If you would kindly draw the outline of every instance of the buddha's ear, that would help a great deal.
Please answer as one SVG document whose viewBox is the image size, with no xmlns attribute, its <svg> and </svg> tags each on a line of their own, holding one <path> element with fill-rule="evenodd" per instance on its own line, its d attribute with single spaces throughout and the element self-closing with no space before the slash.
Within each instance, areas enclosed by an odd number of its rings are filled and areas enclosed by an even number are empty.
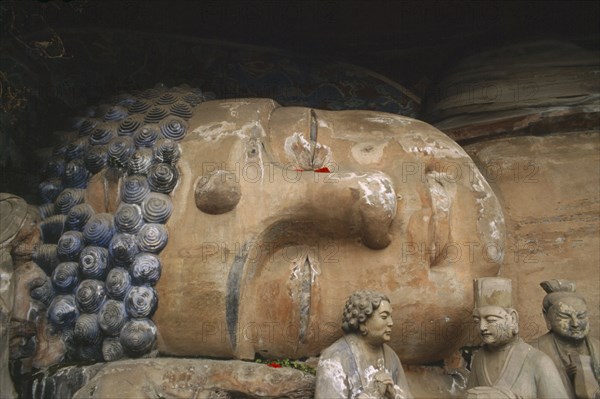
<svg viewBox="0 0 600 399">
<path fill-rule="evenodd" d="M 362 335 L 364 336 L 368 334 L 368 329 L 364 323 L 360 323 L 359 326 L 359 330 L 361 334 Z"/>
<path fill-rule="evenodd" d="M 518 312 L 514 309 L 509 309 L 509 316 L 514 327 L 515 334 L 518 334 L 519 330 L 519 319 Z"/>
<path fill-rule="evenodd" d="M 510 324 L 512 324 L 515 335 L 519 333 L 519 315 L 515 309 L 511 308 L 506 308 L 503 310 L 505 310 L 507 314 L 507 318 Z"/>
<path fill-rule="evenodd" d="M 544 308 L 542 308 L 542 311 L 546 325 L 548 330 L 551 331 L 551 325 L 549 317 L 548 310 Z"/>
</svg>

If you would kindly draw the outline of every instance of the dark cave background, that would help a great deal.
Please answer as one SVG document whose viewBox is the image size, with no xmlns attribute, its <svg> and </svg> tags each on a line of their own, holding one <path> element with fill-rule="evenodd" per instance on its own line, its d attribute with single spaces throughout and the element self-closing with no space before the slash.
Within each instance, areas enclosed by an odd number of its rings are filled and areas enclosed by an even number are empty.
<svg viewBox="0 0 600 399">
<path fill-rule="evenodd" d="M 59 137 L 52 132 L 68 128 L 68 118 L 118 92 L 151 87 L 158 81 L 170 86 L 185 83 L 205 89 L 215 78 L 204 72 L 215 49 L 235 43 L 265 49 L 279 49 L 296 60 L 321 63 L 343 62 L 366 68 L 405 87 L 419 99 L 414 116 L 428 121 L 421 110 L 435 91 L 436 83 L 459 59 L 482 50 L 520 41 L 539 39 L 566 39 L 588 49 L 600 50 L 600 2 L 590 1 L 442 1 L 201 1 L 28 1 L 0 1 L 0 77 L 2 101 L 0 105 L 0 192 L 12 192 L 32 203 L 38 202 L 37 194 L 45 148 L 55 146 Z M 217 97 L 243 97 L 253 93 L 236 89 L 225 94 L 217 93 Z"/>
</svg>

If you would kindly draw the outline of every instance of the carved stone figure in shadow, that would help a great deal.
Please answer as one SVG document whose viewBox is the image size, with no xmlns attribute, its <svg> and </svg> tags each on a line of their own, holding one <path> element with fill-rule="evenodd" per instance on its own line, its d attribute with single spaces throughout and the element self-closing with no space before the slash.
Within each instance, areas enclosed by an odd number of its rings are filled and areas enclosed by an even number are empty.
<svg viewBox="0 0 600 399">
<path fill-rule="evenodd" d="M 32 248 L 36 244 L 39 237 L 35 228 L 38 219 L 37 208 L 30 206 L 20 197 L 6 193 L 0 193 L 0 398 L 12 398 L 17 396 L 11 380 L 9 370 L 9 356 L 12 352 L 9 348 L 9 342 L 17 335 L 27 335 L 23 332 L 28 329 L 35 329 L 34 325 L 23 318 L 19 318 L 20 313 L 15 314 L 14 309 L 22 305 L 17 301 L 21 298 L 16 295 L 18 288 L 17 282 L 20 269 L 25 268 L 30 264 Z"/>
<path fill-rule="evenodd" d="M 518 337 L 518 315 L 512 304 L 512 293 L 511 280 L 502 278 L 483 278 L 474 280 L 474 293 L 475 307 L 473 311 L 473 318 L 478 327 L 483 344 L 482 348 L 473 357 L 468 385 L 467 398 L 566 398 L 567 394 L 554 363 L 547 355 L 527 344 Z"/>
<path fill-rule="evenodd" d="M 570 398 L 590 398 L 599 397 L 600 393 L 599 383 L 600 379 L 599 341 L 589 336 L 589 324 L 587 304 L 583 296 L 576 292 L 576 284 L 567 280 L 549 280 L 540 284 L 547 293 L 543 300 L 543 312 L 549 332 L 538 339 L 536 346 L 553 360 L 558 370 Z"/>
<path fill-rule="evenodd" d="M 372 291 L 356 291 L 348 299 L 344 307 L 342 328 L 345 334 L 322 353 L 317 370 L 315 399 L 334 398 L 412 398 L 399 358 L 387 344 L 391 337 L 391 330 L 393 325 L 391 303 L 386 295 Z"/>
</svg>

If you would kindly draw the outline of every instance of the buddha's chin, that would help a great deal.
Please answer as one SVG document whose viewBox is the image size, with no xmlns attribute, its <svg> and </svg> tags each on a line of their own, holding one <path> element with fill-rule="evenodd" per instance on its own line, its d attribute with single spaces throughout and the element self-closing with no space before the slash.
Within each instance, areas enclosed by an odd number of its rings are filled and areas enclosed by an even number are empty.
<svg viewBox="0 0 600 399">
<path fill-rule="evenodd" d="M 579 342 L 583 341 L 588 333 L 585 331 L 571 331 L 563 338 L 565 338 L 570 341 Z"/>
</svg>

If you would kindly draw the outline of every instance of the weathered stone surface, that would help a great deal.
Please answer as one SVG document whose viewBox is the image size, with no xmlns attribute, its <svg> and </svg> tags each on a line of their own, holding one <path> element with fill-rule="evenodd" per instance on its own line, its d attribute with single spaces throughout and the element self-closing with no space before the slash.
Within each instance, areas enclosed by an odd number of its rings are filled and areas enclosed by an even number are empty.
<svg viewBox="0 0 600 399">
<path fill-rule="evenodd" d="M 501 139 L 470 145 L 465 148 L 486 176 L 502 203 L 506 219 L 507 234 L 505 263 L 499 275 L 513 279 L 516 303 L 520 318 L 520 336 L 529 341 L 546 332 L 546 325 L 542 316 L 542 300 L 545 294 L 539 285 L 543 280 L 558 279 L 567 279 L 575 281 L 579 292 L 587 299 L 592 337 L 600 337 L 600 238 L 598 234 L 600 227 L 600 134 L 596 131 L 589 132 L 558 134 L 541 137 L 520 137 Z"/>
<path fill-rule="evenodd" d="M 36 374 L 28 396 L 41 399 L 62 398 L 166 398 L 187 398 L 226 399 L 278 397 L 293 398 L 312 398 L 314 389 L 314 376 L 288 368 L 271 368 L 267 366 L 248 362 L 193 359 L 156 358 L 158 359 L 128 360 L 84 366 L 69 366 L 53 372 L 47 371 Z M 415 398 L 437 398 L 460 397 L 464 392 L 468 371 L 463 368 L 452 370 L 446 370 L 440 367 L 404 366 L 411 390 Z"/>
<path fill-rule="evenodd" d="M 13 240 L 20 230 L 25 219 L 28 209 L 27 203 L 21 197 L 6 193 L 0 193 L 0 246 L 2 247 L 8 244 Z"/>
<path fill-rule="evenodd" d="M 241 189 L 235 173 L 221 170 L 213 172 L 196 182 L 195 195 L 196 206 L 202 211 L 209 214 L 221 214 L 233 210 L 240 200 L 241 196 Z"/>
<path fill-rule="evenodd" d="M 196 107 L 187 137 L 181 141 L 180 180 L 173 193 L 174 210 L 168 222 L 169 244 L 160 256 L 164 267 L 157 289 L 160 303 L 154 318 L 159 331 L 158 350 L 166 355 L 252 358 L 257 354 L 294 358 L 316 355 L 342 335 L 338 325 L 343 302 L 352 291 L 361 288 L 377 289 L 389 295 L 394 308 L 400 311 L 390 346 L 408 363 L 439 360 L 460 346 L 470 311 L 472 277 L 496 274 L 503 254 L 496 250 L 503 239 L 503 214 L 491 190 L 476 169 L 466 170 L 472 163 L 459 146 L 428 124 L 400 116 L 371 112 L 329 112 L 296 107 L 279 107 L 270 100 L 232 100 L 206 102 Z M 194 200 L 194 185 L 197 179 L 219 169 L 234 173 L 241 187 L 242 198 L 232 211 L 212 216 L 198 209 Z"/>
<path fill-rule="evenodd" d="M 598 52 L 587 50 L 568 42 L 547 40 L 543 41 L 521 43 L 493 49 L 474 55 L 463 60 L 445 77 L 429 100 L 430 105 L 424 118 L 457 141 L 502 135 L 542 134 L 550 131 L 555 132 L 580 131 L 597 127 L 600 114 L 598 103 L 600 88 L 597 71 L 600 66 Z"/>
<path fill-rule="evenodd" d="M 84 398 L 219 398 L 312 398 L 314 389 L 314 376 L 292 368 L 273 368 L 261 364 L 238 361 L 223 361 L 200 359 L 184 359 L 158 358 L 152 359 L 119 361 L 106 364 L 74 394 L 73 399 Z"/>
<path fill-rule="evenodd" d="M 31 259 L 31 248 L 37 241 L 38 235 L 33 233 L 36 223 L 36 215 L 23 199 L 12 194 L 0 193 L 0 397 L 5 398 L 17 397 L 9 373 L 9 362 L 10 352 L 9 347 L 12 340 L 13 331 L 18 330 L 13 322 L 16 293 L 21 291 L 18 286 L 15 269 L 27 259 Z"/>
<path fill-rule="evenodd" d="M 103 369 L 104 365 L 103 363 L 86 366 L 71 366 L 60 369 L 54 372 L 48 370 L 38 373 L 33 377 L 33 381 L 31 387 L 30 397 L 38 399 L 72 398 L 76 392 L 101 370 Z M 113 399 L 119 396 L 112 396 Z"/>
<path fill-rule="evenodd" d="M 113 151 L 108 166 L 91 177 L 86 189 L 67 188 L 57 196 L 54 210 L 66 213 L 83 200 L 97 211 L 82 229 L 87 245 L 110 246 L 116 232 L 113 214 L 122 202 L 141 205 L 146 225 L 132 227 L 138 249 L 160 255 L 160 278 L 157 283 L 158 307 L 143 312 L 148 340 L 140 349 L 126 351 L 131 356 L 139 356 L 156 345 L 162 355 L 215 357 L 248 359 L 256 357 L 297 358 L 317 355 L 340 336 L 339 321 L 343 301 L 353 290 L 366 288 L 385 292 L 401 315 L 390 345 L 406 363 L 435 362 L 449 355 L 462 345 L 467 331 L 472 278 L 495 275 L 503 259 L 504 219 L 496 197 L 467 154 L 452 140 L 428 124 L 402 116 L 368 111 L 323 111 L 298 107 L 282 107 L 269 99 L 236 99 L 196 104 L 186 125 L 187 133 L 176 136 L 170 157 L 162 145 L 152 149 L 159 162 L 148 169 L 148 175 L 127 176 L 120 153 Z M 165 225 L 151 222 L 144 203 L 149 187 L 174 204 Z M 161 99 L 189 95 L 189 88 L 181 87 L 169 91 L 160 85 L 139 95 Z M 235 190 L 210 188 L 211 195 L 204 195 L 197 182 L 225 175 Z M 100 357 L 98 347 L 84 347 L 80 336 L 74 336 L 79 350 L 66 353 L 87 360 Z M 78 295 L 77 305 L 82 312 L 97 312 L 105 295 L 102 287 L 89 308 Z M 92 132 L 95 141 L 115 135 L 112 123 Z M 81 155 L 81 138 L 65 147 L 65 159 Z M 48 258 L 47 273 L 53 271 L 53 247 L 46 242 L 40 253 Z M 166 115 L 166 107 L 158 104 L 148 110 L 143 120 Z M 53 318 L 54 326 L 69 338 L 70 325 Z M 92 276 L 99 288 L 105 284 L 103 273 Z M 101 106 L 96 111 L 102 118 L 108 106 Z M 131 318 L 142 315 L 125 308 Z M 63 237 L 82 233 L 64 232 Z"/>
<path fill-rule="evenodd" d="M 31 290 L 43 284 L 49 277 L 33 262 L 28 262 L 18 266 L 15 271 L 15 288 L 11 337 L 10 346 L 11 361 L 19 360 L 21 364 L 21 372 L 29 372 L 31 367 L 40 368 L 47 367 L 59 362 L 64 358 L 65 348 L 64 344 L 60 338 L 49 326 L 46 319 L 45 307 L 42 303 L 31 298 L 30 294 Z"/>
</svg>

